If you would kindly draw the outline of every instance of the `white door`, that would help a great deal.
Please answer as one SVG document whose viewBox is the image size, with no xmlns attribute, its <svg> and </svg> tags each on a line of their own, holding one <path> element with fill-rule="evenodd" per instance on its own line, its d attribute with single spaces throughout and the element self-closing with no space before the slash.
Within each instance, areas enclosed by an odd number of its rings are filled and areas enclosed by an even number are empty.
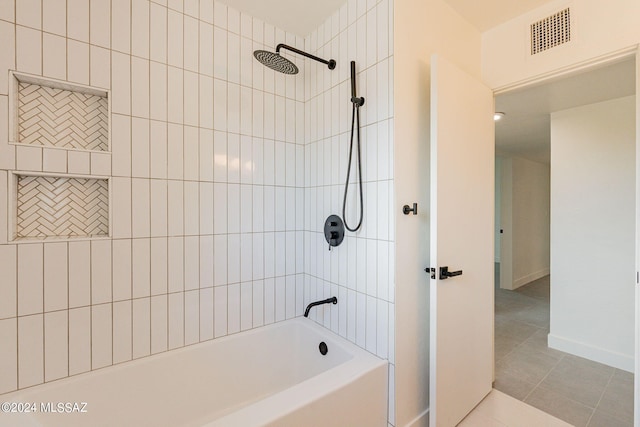
<svg viewBox="0 0 640 427">
<path fill-rule="evenodd" d="M 430 427 L 448 427 L 457 425 L 491 390 L 493 373 L 494 237 L 494 146 L 493 95 L 490 89 L 436 54 L 431 61 L 431 227 L 430 267 L 435 268 L 435 278 L 430 281 Z M 462 271 L 461 275 L 440 279 L 440 267 L 448 267 L 449 272 Z"/>
</svg>

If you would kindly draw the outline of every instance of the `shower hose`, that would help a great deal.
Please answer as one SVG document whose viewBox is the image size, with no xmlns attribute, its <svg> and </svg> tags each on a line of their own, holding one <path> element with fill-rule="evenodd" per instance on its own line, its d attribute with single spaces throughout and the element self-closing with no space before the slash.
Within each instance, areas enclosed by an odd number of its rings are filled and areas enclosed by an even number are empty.
<svg viewBox="0 0 640 427">
<path fill-rule="evenodd" d="M 362 98 L 356 99 L 353 93 L 352 100 L 353 105 L 352 112 L 352 117 L 350 141 L 350 145 L 348 166 L 343 201 L 342 215 L 345 228 L 353 233 L 361 227 L 363 219 L 363 196 L 361 164 L 361 149 L 360 126 L 360 119 L 359 108 L 365 100 Z M 359 183 L 360 215 L 357 225 L 353 228 L 348 225 L 346 215 L 346 209 L 347 195 L 351 170 L 354 142 L 354 135 L 357 131 L 357 156 Z M 355 92 L 355 82 L 353 79 L 352 84 L 353 92 Z M 352 78 L 354 78 L 354 73 L 352 70 Z"/>
</svg>

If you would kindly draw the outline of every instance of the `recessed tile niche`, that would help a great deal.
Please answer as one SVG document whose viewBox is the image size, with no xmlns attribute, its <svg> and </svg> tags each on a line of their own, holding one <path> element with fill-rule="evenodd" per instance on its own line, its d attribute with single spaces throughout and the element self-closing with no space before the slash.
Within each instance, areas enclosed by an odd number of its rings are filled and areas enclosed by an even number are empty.
<svg viewBox="0 0 640 427">
<path fill-rule="evenodd" d="M 12 144 L 36 146 L 74 152 L 108 152 L 110 147 L 109 104 L 109 93 L 103 90 L 25 74 L 12 72 L 10 80 L 10 138 Z M 29 239 L 94 237 L 109 237 L 109 181 L 107 177 L 99 176 L 56 175 L 37 172 L 16 171 L 12 175 L 11 210 L 13 214 L 10 232 L 14 240 Z"/>
<path fill-rule="evenodd" d="M 13 122 L 11 127 L 13 143 L 93 151 L 109 151 L 109 106 L 107 91 L 17 73 L 13 73 L 11 80 L 12 116 Z"/>
<path fill-rule="evenodd" d="M 83 178 L 59 176 L 33 176 L 16 174 L 15 178 L 16 184 L 16 238 L 74 237 L 89 236 L 109 236 L 109 202 L 108 179 Z"/>
</svg>

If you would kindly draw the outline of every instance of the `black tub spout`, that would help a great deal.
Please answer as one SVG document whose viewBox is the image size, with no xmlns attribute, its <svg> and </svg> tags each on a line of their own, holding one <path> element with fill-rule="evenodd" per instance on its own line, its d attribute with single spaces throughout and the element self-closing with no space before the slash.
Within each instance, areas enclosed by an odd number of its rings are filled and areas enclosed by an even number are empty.
<svg viewBox="0 0 640 427">
<path fill-rule="evenodd" d="M 335 296 L 330 298 L 310 303 L 306 308 L 304 315 L 304 317 L 308 317 L 310 309 L 314 306 L 330 303 L 337 304 L 337 299 Z"/>
</svg>

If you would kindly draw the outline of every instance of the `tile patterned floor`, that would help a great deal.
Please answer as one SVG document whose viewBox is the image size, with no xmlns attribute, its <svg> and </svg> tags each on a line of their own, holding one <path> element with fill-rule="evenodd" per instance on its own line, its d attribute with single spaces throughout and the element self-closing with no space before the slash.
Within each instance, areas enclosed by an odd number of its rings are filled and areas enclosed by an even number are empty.
<svg viewBox="0 0 640 427">
<path fill-rule="evenodd" d="M 495 357 L 496 379 L 494 388 L 578 427 L 621 427 L 633 425 L 633 374 L 562 352 L 548 348 L 546 341 L 549 330 L 549 275 L 513 291 L 502 290 L 496 287 L 495 322 Z"/>
</svg>

